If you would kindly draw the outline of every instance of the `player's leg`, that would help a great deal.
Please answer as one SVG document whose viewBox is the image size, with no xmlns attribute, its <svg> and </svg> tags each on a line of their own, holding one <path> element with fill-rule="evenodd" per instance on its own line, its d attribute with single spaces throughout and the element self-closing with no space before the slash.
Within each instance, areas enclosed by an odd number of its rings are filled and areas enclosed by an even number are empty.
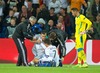
<svg viewBox="0 0 100 73">
<path fill-rule="evenodd" d="M 59 46 L 59 66 L 62 67 L 63 66 L 62 62 L 63 50 L 60 44 Z"/>
<path fill-rule="evenodd" d="M 83 38 L 83 36 L 78 37 L 81 38 L 76 40 L 76 45 L 78 53 L 78 63 L 79 67 L 83 67 L 87 67 L 86 60 L 86 56 L 84 50 L 84 44 L 86 40 L 86 36 L 85 34 Z M 82 61 L 83 59 L 84 64 L 81 66 L 80 65 Z"/>
<path fill-rule="evenodd" d="M 76 47 L 75 47 L 77 51 L 78 55 L 77 53 L 78 57 L 78 65 L 77 63 L 76 67 L 81 67 L 82 58 L 80 57 L 82 56 L 81 52 L 83 49 L 83 43 L 82 45 L 83 41 L 81 36 L 80 36 L 76 38 Z"/>
<path fill-rule="evenodd" d="M 24 44 L 24 42 L 19 39 L 17 39 L 19 43 L 19 45 L 21 49 L 22 62 L 24 66 L 28 66 L 27 57 L 27 50 Z"/>
<path fill-rule="evenodd" d="M 83 63 L 82 67 L 88 67 L 87 63 L 86 62 L 86 55 L 84 51 L 84 50 L 81 52 L 82 56 Z M 84 46 L 84 45 L 86 41 L 86 35 L 83 35 L 83 48 Z"/>
<path fill-rule="evenodd" d="M 19 53 L 18 58 L 17 64 L 15 65 L 20 66 L 22 65 L 22 58 L 21 53 Z"/>
<path fill-rule="evenodd" d="M 34 58 L 33 60 L 34 66 L 38 66 L 39 60 L 39 58 Z"/>
<path fill-rule="evenodd" d="M 82 50 L 81 53 L 81 57 L 83 61 L 83 65 L 81 67 L 87 68 L 88 66 L 88 64 L 86 62 L 86 56 L 84 50 Z"/>
<path fill-rule="evenodd" d="M 21 54 L 22 52 L 18 41 L 17 38 L 13 38 L 14 41 L 16 45 L 19 55 L 18 56 L 18 60 L 16 65 L 19 66 L 23 65 L 22 64 L 22 58 Z"/>
</svg>

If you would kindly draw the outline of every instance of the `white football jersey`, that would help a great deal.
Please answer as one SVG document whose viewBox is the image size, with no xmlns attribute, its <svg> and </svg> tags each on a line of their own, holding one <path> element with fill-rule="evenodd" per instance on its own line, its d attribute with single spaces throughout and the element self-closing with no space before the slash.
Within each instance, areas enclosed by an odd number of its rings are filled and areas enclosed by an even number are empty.
<svg viewBox="0 0 100 73">
<path fill-rule="evenodd" d="M 43 61 L 53 61 L 53 59 L 56 63 L 56 66 L 60 65 L 59 64 L 59 57 L 58 52 L 56 47 L 52 45 L 48 46 L 45 50 L 45 53 L 41 59 Z"/>
<path fill-rule="evenodd" d="M 41 40 L 41 43 L 39 44 L 37 43 L 33 46 L 32 51 L 35 57 L 40 58 L 44 55 L 44 50 L 46 47 L 42 41 L 42 38 L 41 38 L 40 34 L 37 35 L 36 36 L 35 34 L 34 39 L 38 39 Z"/>
</svg>

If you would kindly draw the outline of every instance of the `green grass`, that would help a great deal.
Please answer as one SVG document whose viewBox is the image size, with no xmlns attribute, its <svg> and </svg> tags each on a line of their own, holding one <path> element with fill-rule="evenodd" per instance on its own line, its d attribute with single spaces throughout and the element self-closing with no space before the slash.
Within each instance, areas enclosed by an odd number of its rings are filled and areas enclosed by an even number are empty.
<svg viewBox="0 0 100 73">
<path fill-rule="evenodd" d="M 14 64 L 0 64 L 0 73 L 100 73 L 100 66 L 90 66 L 87 68 L 72 68 L 72 67 L 68 65 L 64 65 L 63 67 L 32 67 L 34 66 L 30 67 L 23 67 L 25 66 L 18 67 Z"/>
</svg>

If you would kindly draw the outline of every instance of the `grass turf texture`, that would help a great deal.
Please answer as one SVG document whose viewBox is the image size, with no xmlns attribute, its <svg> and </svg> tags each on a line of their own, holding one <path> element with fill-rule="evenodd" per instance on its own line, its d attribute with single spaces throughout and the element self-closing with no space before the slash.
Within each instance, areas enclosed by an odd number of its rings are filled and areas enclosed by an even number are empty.
<svg viewBox="0 0 100 73">
<path fill-rule="evenodd" d="M 36 67 L 30 66 L 32 67 L 26 67 L 22 66 L 18 67 L 14 64 L 0 64 L 0 73 L 100 73 L 100 64 L 99 66 L 93 65 L 95 66 L 90 66 L 87 68 L 73 68 L 73 66 L 67 65 L 62 66 L 64 67 Z"/>
</svg>

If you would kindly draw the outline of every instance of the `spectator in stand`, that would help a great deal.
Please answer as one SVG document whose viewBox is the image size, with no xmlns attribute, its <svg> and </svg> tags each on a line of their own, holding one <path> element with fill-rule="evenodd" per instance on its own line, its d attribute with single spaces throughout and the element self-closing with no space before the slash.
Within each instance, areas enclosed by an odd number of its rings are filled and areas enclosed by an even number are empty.
<svg viewBox="0 0 100 73">
<path fill-rule="evenodd" d="M 39 11 L 37 17 L 37 19 L 42 18 L 45 20 L 46 23 L 49 19 L 49 12 L 45 5 L 44 4 L 40 6 Z"/>
<path fill-rule="evenodd" d="M 56 26 L 54 26 L 54 21 L 53 20 L 49 20 L 48 23 L 48 27 L 47 32 L 51 31 L 51 30 L 56 28 Z"/>
<path fill-rule="evenodd" d="M 16 24 L 16 18 L 11 18 L 10 24 L 11 25 L 7 27 L 8 38 L 12 38 L 12 36 L 15 30 Z"/>
<path fill-rule="evenodd" d="M 42 30 L 45 30 L 45 25 L 46 23 L 44 19 L 42 18 L 38 18 L 40 19 L 36 22 L 41 26 Z"/>
<path fill-rule="evenodd" d="M 9 13 L 9 6 L 7 5 L 7 1 L 9 0 L 2 0 L 5 2 L 5 6 L 3 12 L 4 13 L 3 17 L 5 18 Z"/>
<path fill-rule="evenodd" d="M 28 9 L 28 1 L 30 0 L 24 0 L 24 4 Z"/>
<path fill-rule="evenodd" d="M 18 6 L 14 6 L 13 9 L 14 13 L 14 17 L 18 18 L 19 14 L 17 7 Z"/>
<path fill-rule="evenodd" d="M 69 0 L 70 2 L 70 9 L 75 8 L 77 8 L 80 12 L 81 10 L 82 3 L 86 8 L 87 6 L 87 5 L 85 1 L 86 0 Z"/>
<path fill-rule="evenodd" d="M 27 7 L 28 13 L 28 14 L 32 15 L 36 17 L 36 9 L 32 8 L 32 2 L 30 1 L 26 2 L 28 3 L 28 9 Z"/>
<path fill-rule="evenodd" d="M 57 14 L 54 13 L 55 9 L 51 7 L 49 11 L 49 20 L 53 20 L 54 22 L 54 26 L 56 26 L 57 22 Z"/>
<path fill-rule="evenodd" d="M 52 0 L 49 4 L 48 9 L 50 10 L 51 7 L 55 8 L 55 12 L 56 14 L 59 13 L 60 9 L 61 6 L 62 8 L 61 3 L 59 0 Z"/>
<path fill-rule="evenodd" d="M 56 27 L 58 29 L 62 30 L 62 23 L 58 23 Z"/>
<path fill-rule="evenodd" d="M 2 0 L 0 0 L 0 16 L 3 16 L 3 12 L 5 4 L 6 3 Z"/>
<path fill-rule="evenodd" d="M 67 0 L 58 0 L 60 1 L 63 8 L 67 8 L 68 4 Z"/>
<path fill-rule="evenodd" d="M 19 14 L 18 19 L 19 23 L 20 21 L 23 16 L 27 18 L 27 19 L 32 15 L 28 13 L 27 8 L 24 4 L 22 7 L 22 9 Z"/>
<path fill-rule="evenodd" d="M 72 30 L 73 30 L 71 25 L 70 22 L 70 18 L 67 12 L 67 9 L 63 8 L 61 8 L 60 11 L 60 15 L 62 15 L 64 19 L 65 29 L 66 34 L 67 32 L 69 39 L 72 35 Z"/>
<path fill-rule="evenodd" d="M 88 35 L 87 38 L 88 39 L 93 39 L 91 40 L 96 39 L 96 40 L 100 39 L 100 36 L 96 33 L 98 33 L 96 28 L 93 27 L 95 26 L 92 26 L 90 31 L 89 31 L 87 35 Z"/>
<path fill-rule="evenodd" d="M 3 22 L 4 27 L 5 26 L 9 26 L 10 24 L 11 17 L 12 19 L 14 16 L 14 12 L 15 11 L 11 10 L 10 9 L 9 14 L 5 19 Z"/>
<path fill-rule="evenodd" d="M 86 11 L 88 6 L 87 6 L 86 8 L 83 4 L 82 9 L 83 7 L 83 15 L 87 16 L 86 15 Z M 85 0 L 86 4 L 88 5 L 88 1 L 89 0 Z"/>
<path fill-rule="evenodd" d="M 0 15 L 0 34 L 2 31 L 2 17 Z"/>
<path fill-rule="evenodd" d="M 18 7 L 18 11 L 19 13 L 21 11 L 21 7 L 24 5 L 24 1 L 26 0 L 18 0 L 17 9 Z"/>
<path fill-rule="evenodd" d="M 53 0 L 43 0 L 43 2 L 46 6 L 48 9 L 49 3 Z"/>
<path fill-rule="evenodd" d="M 18 2 L 18 0 L 8 0 L 7 3 L 10 9 L 14 8 L 13 7 L 13 6 L 17 6 Z"/>
<path fill-rule="evenodd" d="M 94 0 L 94 2 L 92 6 L 92 10 L 91 8 L 92 12 L 92 14 L 95 22 L 96 18 L 96 16 L 97 16 L 99 12 L 100 14 L 100 0 Z"/>
<path fill-rule="evenodd" d="M 36 13 L 36 17 L 38 17 L 38 15 L 40 12 L 41 11 L 40 8 L 37 8 Z"/>
<path fill-rule="evenodd" d="M 2 35 L 2 28 L 3 30 L 2 24 L 3 24 L 1 15 L 0 18 L 0 39 L 2 37 L 1 33 Z"/>
<path fill-rule="evenodd" d="M 37 23 L 33 25 L 31 29 L 32 29 L 33 34 L 36 35 L 40 34 L 44 29 L 45 31 L 45 20 L 44 22 L 43 18 L 40 18 L 37 22 Z"/>
<path fill-rule="evenodd" d="M 35 9 L 39 8 L 39 0 L 32 0 L 33 8 Z"/>
<path fill-rule="evenodd" d="M 7 38 L 7 30 L 6 26 L 3 25 L 3 19 L 0 15 L 0 38 Z"/>
<path fill-rule="evenodd" d="M 91 8 L 93 3 L 91 2 L 94 0 L 90 1 L 92 0 L 88 0 L 87 5 L 88 3 L 88 7 L 86 9 L 86 18 L 87 16 L 90 20 L 94 20 L 93 19 L 91 12 Z"/>
<path fill-rule="evenodd" d="M 96 35 L 92 35 L 94 36 L 94 39 L 99 39 L 100 41 L 100 13 L 96 16 L 96 20 L 97 21 L 93 22 L 93 27 L 96 31 L 97 29 L 97 31 Z"/>
<path fill-rule="evenodd" d="M 59 15 L 58 19 L 58 23 L 62 23 L 62 25 L 61 30 L 65 31 L 65 27 L 64 18 L 62 15 Z"/>
</svg>

